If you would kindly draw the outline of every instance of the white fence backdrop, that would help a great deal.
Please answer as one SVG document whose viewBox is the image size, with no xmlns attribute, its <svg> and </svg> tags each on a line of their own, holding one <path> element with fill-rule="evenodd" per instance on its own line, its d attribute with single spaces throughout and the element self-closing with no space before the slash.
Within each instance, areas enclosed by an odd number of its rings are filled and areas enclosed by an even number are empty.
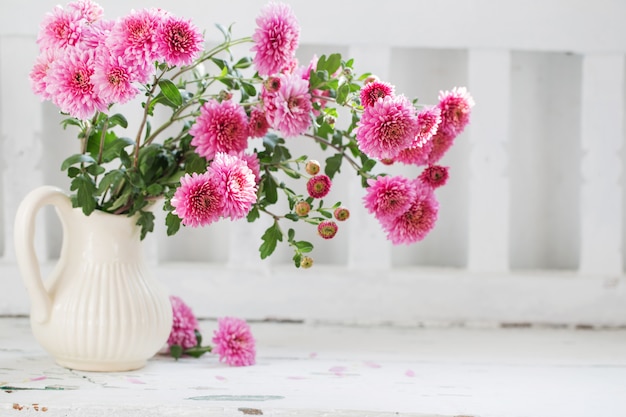
<svg viewBox="0 0 626 417">
<path fill-rule="evenodd" d="M 626 2 L 621 0 L 433 1 L 320 0 L 313 2 L 290 0 L 302 27 L 299 57 L 306 63 L 312 55 L 337 51 L 354 58 L 358 71 L 370 71 L 396 85 L 396 89 L 423 102 L 436 102 L 438 91 L 465 84 L 476 100 L 472 123 L 442 162 L 451 167 L 451 181 L 437 193 L 442 207 L 437 227 L 421 244 L 393 248 L 360 204 L 363 193 L 348 174 L 334 185 L 333 195 L 351 207 L 352 217 L 334 240 L 317 244 L 313 269 L 295 270 L 285 249 L 265 262 L 257 259 L 263 223 L 223 222 L 202 230 L 186 230 L 168 239 L 161 224 L 146 242 L 147 254 L 155 272 L 174 294 L 182 296 L 203 318 L 231 315 L 253 319 L 286 319 L 348 323 L 409 325 L 449 323 L 626 326 L 626 309 L 624 180 L 625 102 Z M 57 2 L 31 0 L 0 2 L 0 315 L 28 314 L 30 304 L 17 271 L 12 241 L 14 212 L 23 196 L 33 188 L 47 183 L 67 189 L 68 182 L 59 168 L 61 161 L 78 147 L 73 130 L 63 131 L 55 108 L 32 95 L 28 75 L 37 53 L 35 38 L 41 19 Z M 235 35 L 250 35 L 262 1 L 100 0 L 107 18 L 119 17 L 133 8 L 160 6 L 178 15 L 191 17 L 198 26 L 207 29 L 208 41 L 220 39 L 212 24 L 236 22 Z M 39 218 L 37 247 L 46 271 L 54 264 L 60 245 L 61 231 L 52 209 Z"/>
</svg>

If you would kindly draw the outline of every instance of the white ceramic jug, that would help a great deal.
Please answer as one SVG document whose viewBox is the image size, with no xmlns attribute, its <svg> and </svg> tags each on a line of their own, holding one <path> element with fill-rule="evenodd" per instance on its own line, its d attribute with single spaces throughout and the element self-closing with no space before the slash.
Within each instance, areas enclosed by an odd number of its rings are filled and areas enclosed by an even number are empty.
<svg viewBox="0 0 626 417">
<path fill-rule="evenodd" d="M 170 333 L 172 322 L 172 309 L 167 292 L 151 275 L 144 262 L 138 227 L 134 218 L 96 211 L 86 217 L 79 208 L 73 208 L 69 197 L 57 187 L 43 186 L 30 192 L 19 206 L 15 221 L 15 249 L 20 271 L 31 301 L 31 327 L 36 340 L 54 357 L 58 364 L 72 369 L 92 371 L 124 371 L 143 367 L 149 359 L 164 346 Z M 35 217 L 39 209 L 46 205 L 54 205 L 63 226 L 63 240 L 60 258 L 50 277 L 43 281 L 34 247 Z"/>
</svg>

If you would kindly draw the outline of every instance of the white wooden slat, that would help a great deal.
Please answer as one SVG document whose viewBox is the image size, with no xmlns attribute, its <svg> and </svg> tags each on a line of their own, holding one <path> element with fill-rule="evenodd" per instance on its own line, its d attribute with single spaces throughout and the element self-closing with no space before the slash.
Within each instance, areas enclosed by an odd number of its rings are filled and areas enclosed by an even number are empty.
<svg viewBox="0 0 626 417">
<path fill-rule="evenodd" d="M 530 50 L 567 50 L 571 51 L 594 50 L 610 51 L 626 49 L 626 27 L 623 23 L 623 17 L 626 13 L 626 2 L 619 0 L 599 0 L 592 2 L 585 0 L 528 0 L 523 2 L 438 0 L 429 2 L 398 0 L 386 0 L 383 4 L 378 0 L 319 0 L 312 2 L 284 0 L 292 6 L 304 29 L 302 33 L 303 41 L 320 44 L 395 44 L 401 46 L 450 48 L 485 47 Z M 227 26 L 235 21 L 235 33 L 241 36 L 248 35 L 247 27 L 253 24 L 259 9 L 266 1 L 235 0 L 226 2 L 208 2 L 200 4 L 197 0 L 99 0 L 108 18 L 115 18 L 128 12 L 131 8 L 160 7 L 184 17 L 192 17 L 199 26 L 207 29 L 213 40 L 221 36 L 212 26 L 217 22 Z M 30 21 L 38 23 L 41 16 L 55 4 L 64 4 L 68 2 L 43 2 L 39 0 L 0 1 L 0 31 L 7 33 L 34 34 L 38 28 L 37 24 L 23 25 L 26 9 Z M 377 29 L 385 27 L 385 30 L 376 30 L 371 26 L 373 21 Z"/>
<path fill-rule="evenodd" d="M 470 156 L 469 229 L 468 268 L 474 271 L 507 271 L 509 267 L 509 183 L 506 171 L 509 157 L 506 152 L 509 130 L 510 51 L 504 50 L 480 50 L 474 49 L 469 51 L 468 65 L 469 81 L 469 89 L 476 103 L 472 113 L 472 122 L 469 128 L 469 138 L 472 148 Z"/>
<path fill-rule="evenodd" d="M 618 154 L 624 143 L 624 54 L 600 54 L 588 53 L 583 58 L 581 138 L 583 154 L 582 164 L 581 213 L 581 247 L 579 271 L 583 274 L 619 275 L 623 272 L 622 246 L 623 186 L 621 161 Z"/>
<path fill-rule="evenodd" d="M 351 210 L 350 227 L 350 241 L 348 266 L 356 268 L 369 268 L 386 269 L 391 266 L 391 248 L 388 242 L 384 239 L 379 226 L 374 217 L 364 210 Z M 385 81 L 389 78 L 391 59 L 391 48 L 379 46 L 365 45 L 363 46 L 352 46 L 349 50 L 348 55 L 355 60 L 355 69 L 357 73 L 370 72 Z M 360 183 L 360 178 L 354 177 L 351 181 L 349 202 L 352 207 L 362 207 L 364 193 Z"/>
<path fill-rule="evenodd" d="M 43 184 L 42 161 L 43 156 L 41 139 L 42 107 L 40 101 L 31 91 L 28 75 L 32 67 L 37 51 L 37 47 L 32 37 L 5 36 L 0 39 L 0 83 L 2 87 L 0 98 L 0 117 L 2 154 L 4 170 L 2 173 L 3 191 L 1 203 L 4 209 L 3 221 L 5 258 L 14 259 L 13 240 L 13 221 L 18 205 L 27 192 Z M 42 256 L 46 256 L 43 216 L 38 216 L 37 233 L 35 244 L 36 251 Z"/>
</svg>

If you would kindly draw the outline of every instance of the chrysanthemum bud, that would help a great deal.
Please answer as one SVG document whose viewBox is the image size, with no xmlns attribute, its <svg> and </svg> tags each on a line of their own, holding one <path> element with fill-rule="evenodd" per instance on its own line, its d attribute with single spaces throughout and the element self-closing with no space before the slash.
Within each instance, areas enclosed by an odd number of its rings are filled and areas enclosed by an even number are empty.
<svg viewBox="0 0 626 417">
<path fill-rule="evenodd" d="M 336 121 L 335 117 L 328 115 L 326 115 L 324 119 L 325 122 L 330 125 L 334 125 L 336 122 Z"/>
<path fill-rule="evenodd" d="M 295 208 L 294 208 L 297 215 L 302 217 L 308 215 L 308 212 L 309 214 L 311 208 L 310 204 L 306 201 L 298 201 L 300 202 L 296 203 Z"/>
<path fill-rule="evenodd" d="M 306 172 L 310 175 L 315 175 L 319 173 L 321 168 L 320 164 L 318 161 L 314 160 L 310 160 L 306 163 L 305 168 Z"/>
<path fill-rule="evenodd" d="M 379 80 L 377 76 L 373 75 L 371 75 L 367 77 L 363 82 L 364 85 L 369 83 L 374 82 Z"/>
<path fill-rule="evenodd" d="M 221 90 L 219 93 L 219 101 L 224 101 L 229 100 L 231 99 L 233 95 L 232 92 L 224 90 Z"/>
<path fill-rule="evenodd" d="M 385 165 L 393 165 L 395 161 L 393 159 L 389 158 L 383 158 L 385 159 L 381 159 L 380 162 Z"/>
<path fill-rule="evenodd" d="M 314 198 L 322 198 L 326 196 L 329 192 L 332 184 L 330 178 L 326 175 L 320 174 L 312 177 L 308 180 L 307 185 L 307 190 L 310 196 Z"/>
<path fill-rule="evenodd" d="M 344 221 L 348 219 L 350 215 L 350 213 L 348 209 L 344 207 L 339 207 L 334 210 L 334 216 L 336 220 L 340 221 Z"/>
<path fill-rule="evenodd" d="M 327 239 L 332 239 L 336 234 L 338 230 L 338 225 L 334 221 L 326 220 L 319 223 L 318 228 L 318 233 L 322 238 Z"/>
<path fill-rule="evenodd" d="M 307 256 L 303 256 L 301 259 L 300 263 L 300 267 L 304 269 L 308 269 L 308 268 L 312 267 L 313 263 L 313 259 L 312 258 Z"/>
</svg>

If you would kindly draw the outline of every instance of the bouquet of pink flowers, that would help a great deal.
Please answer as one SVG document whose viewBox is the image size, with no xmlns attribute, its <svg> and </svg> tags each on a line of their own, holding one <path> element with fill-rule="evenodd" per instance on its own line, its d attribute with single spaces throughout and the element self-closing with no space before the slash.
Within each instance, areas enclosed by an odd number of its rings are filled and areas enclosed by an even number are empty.
<svg viewBox="0 0 626 417">
<path fill-rule="evenodd" d="M 77 128 L 81 151 L 65 159 L 60 166 L 70 177 L 73 204 L 88 215 L 95 210 L 136 217 L 143 237 L 154 228 L 154 215 L 150 209 L 156 201 L 163 201 L 168 235 L 177 232 L 182 225 L 192 227 L 208 225 L 223 218 L 253 221 L 267 214 L 273 221 L 261 237 L 260 256 L 266 259 L 284 239 L 293 250 L 295 266 L 311 267 L 313 243 L 296 239 L 294 228 L 282 229 L 286 222 L 306 222 L 316 228 L 320 236 L 328 240 L 337 234 L 338 222 L 348 219 L 350 210 L 339 203 L 323 204 L 335 176 L 345 164 L 354 170 L 365 190 L 364 203 L 394 244 L 409 244 L 423 239 L 435 225 L 439 206 L 433 191 L 448 180 L 448 168 L 437 164 L 469 122 L 473 100 L 464 87 L 442 92 L 435 106 L 422 106 L 395 91 L 394 86 L 368 73 L 356 74 L 353 61 L 338 54 L 315 56 L 302 66 L 295 57 L 301 28 L 288 4 L 269 3 L 260 10 L 252 37 L 234 38 L 231 30 L 218 25 L 223 41 L 206 50 L 203 33 L 189 20 L 160 9 L 135 10 L 115 20 L 104 19 L 103 9 L 92 0 L 78 0 L 45 15 L 37 41 L 41 51 L 30 75 L 34 92 L 57 106 L 65 117 L 63 124 Z M 378 161 L 384 164 L 400 163 L 424 167 L 416 179 L 373 172 Z M 299 136 L 315 142 L 328 156 L 321 163 L 306 156 L 291 156 Z M 122 135 L 129 122 L 116 108 L 125 103 L 142 106 L 138 129 L 129 137 Z M 249 42 L 251 56 L 234 57 L 230 48 Z M 302 188 L 285 185 L 282 175 L 306 183 Z M 339 120 L 341 115 L 349 114 L 348 120 Z"/>
</svg>

